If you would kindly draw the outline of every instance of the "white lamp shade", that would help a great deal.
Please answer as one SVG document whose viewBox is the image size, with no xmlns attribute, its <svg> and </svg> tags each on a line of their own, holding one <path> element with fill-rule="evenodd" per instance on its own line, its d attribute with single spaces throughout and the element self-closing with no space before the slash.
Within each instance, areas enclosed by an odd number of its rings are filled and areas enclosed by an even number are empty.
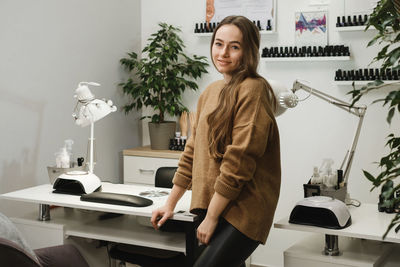
<svg viewBox="0 0 400 267">
<path fill-rule="evenodd" d="M 78 126 L 84 127 L 88 125 L 90 125 L 90 123 L 95 122 L 101 119 L 106 116 L 110 113 L 116 111 L 116 107 L 112 106 L 112 102 L 108 103 L 102 100 L 96 99 L 95 99 L 86 105 L 80 107 L 76 121 L 75 121 Z"/>
<path fill-rule="evenodd" d="M 276 99 L 277 103 L 277 108 L 275 112 L 275 117 L 279 116 L 280 115 L 285 112 L 287 108 L 291 108 L 296 106 L 298 102 L 298 99 L 296 95 L 285 86 L 285 85 L 278 81 L 268 79 L 268 83 L 269 83 L 272 89 Z"/>
</svg>

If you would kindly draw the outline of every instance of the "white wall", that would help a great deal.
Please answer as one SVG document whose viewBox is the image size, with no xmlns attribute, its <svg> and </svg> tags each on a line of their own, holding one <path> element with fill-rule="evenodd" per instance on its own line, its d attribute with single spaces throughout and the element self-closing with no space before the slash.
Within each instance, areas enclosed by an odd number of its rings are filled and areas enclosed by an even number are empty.
<svg viewBox="0 0 400 267">
<path fill-rule="evenodd" d="M 74 91 L 80 81 L 98 81 L 102 86 L 92 90 L 96 96 L 114 100 L 118 107 L 126 101 L 117 85 L 127 77 L 126 72 L 120 67 L 119 60 L 130 51 L 140 49 L 140 0 L 121 0 L 117 1 L 105 0 L 68 1 L 58 0 L 2 0 L 0 4 L 0 109 L 2 129 L 0 133 L 0 193 L 6 192 L 38 184 L 49 183 L 46 167 L 55 164 L 54 153 L 63 145 L 64 139 L 71 138 L 75 141 L 74 148 L 75 156 L 86 156 L 86 148 L 90 128 L 81 128 L 75 125 L 71 116 L 76 103 L 73 97 Z M 141 127 L 135 112 L 128 116 L 119 110 L 95 124 L 95 132 L 97 155 L 97 164 L 94 172 L 104 181 L 109 180 L 115 182 L 122 181 L 122 150 L 140 145 L 141 139 Z M 8 202 L 0 201 L 0 210 L 10 213 L 16 210 Z"/>
<path fill-rule="evenodd" d="M 303 197 L 302 184 L 308 180 L 312 173 L 312 167 L 320 165 L 323 158 L 331 158 L 335 160 L 336 166 L 340 165 L 347 149 L 351 143 L 356 126 L 357 118 L 318 99 L 311 97 L 294 110 L 288 111 L 277 119 L 280 128 L 282 163 L 282 183 L 280 199 L 276 213 L 275 220 L 288 216 L 295 203 Z M 307 80 L 311 86 L 344 100 L 351 100 L 347 94 L 351 90 L 350 86 L 337 86 L 333 84 L 335 70 L 339 68 L 348 69 L 366 68 L 378 51 L 378 47 L 366 48 L 367 43 L 374 35 L 376 31 L 362 32 L 336 32 L 334 28 L 337 15 L 351 15 L 356 11 L 361 12 L 369 6 L 371 1 L 340 1 L 334 0 L 328 5 L 329 15 L 329 44 L 342 44 L 350 46 L 352 57 L 350 62 L 313 62 L 289 63 L 281 62 L 271 63 L 261 62 L 259 70 L 265 77 L 283 82 L 289 88 L 295 79 Z M 369 192 L 371 185 L 362 174 L 362 168 L 374 173 L 379 172 L 375 163 L 383 154 L 386 134 L 399 128 L 399 122 L 395 120 L 390 129 L 385 120 L 387 111 L 380 104 L 370 105 L 371 101 L 386 94 L 383 92 L 375 92 L 360 102 L 369 105 L 350 175 L 349 190 L 352 198 L 356 198 L 362 202 L 377 203 L 377 191 Z M 147 0 L 142 2 L 142 47 L 151 33 L 157 31 L 157 22 L 165 22 L 181 27 L 183 40 L 186 44 L 188 53 L 209 56 L 209 47 L 210 37 L 198 37 L 193 34 L 193 28 L 196 22 L 204 21 L 205 15 L 205 0 Z M 294 12 L 314 8 L 309 6 L 309 0 L 277 0 L 277 22 L 278 32 L 274 35 L 262 36 L 262 46 L 287 46 L 294 45 Z M 260 246 L 252 256 L 252 263 L 265 266 L 283 266 L 283 251 L 305 234 L 292 231 L 272 229 L 266 246 Z M 209 83 L 222 77 L 210 65 L 209 72 L 198 83 L 201 90 L 198 92 L 185 94 L 185 103 L 194 111 L 200 93 Z M 143 126 L 143 143 L 148 144 L 147 128 Z M 321 238 L 321 250 L 323 245 Z"/>
</svg>

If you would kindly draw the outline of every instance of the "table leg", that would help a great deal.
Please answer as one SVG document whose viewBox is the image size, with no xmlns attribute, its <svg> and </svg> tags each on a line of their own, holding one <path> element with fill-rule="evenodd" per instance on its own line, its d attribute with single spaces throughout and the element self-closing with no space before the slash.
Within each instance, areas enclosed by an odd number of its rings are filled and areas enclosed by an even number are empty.
<svg viewBox="0 0 400 267">
<path fill-rule="evenodd" d="M 324 251 L 325 255 L 334 256 L 339 256 L 340 254 L 340 252 L 338 246 L 338 236 L 336 235 L 330 235 L 326 234 L 325 237 L 325 247 Z"/>
<path fill-rule="evenodd" d="M 39 204 L 39 215 L 38 220 L 41 221 L 46 221 L 50 220 L 50 205 L 43 204 Z"/>
<path fill-rule="evenodd" d="M 201 250 L 199 246 L 196 234 L 196 230 L 199 224 L 199 220 L 195 220 L 194 222 L 186 223 L 185 224 L 186 249 L 186 261 L 185 266 L 191 267 L 194 265 L 195 261 L 201 252 Z"/>
</svg>

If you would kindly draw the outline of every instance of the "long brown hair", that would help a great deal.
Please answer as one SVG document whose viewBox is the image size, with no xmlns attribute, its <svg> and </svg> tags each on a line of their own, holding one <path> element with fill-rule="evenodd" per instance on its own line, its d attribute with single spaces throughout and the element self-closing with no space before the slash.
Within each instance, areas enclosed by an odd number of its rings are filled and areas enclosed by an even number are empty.
<svg viewBox="0 0 400 267">
<path fill-rule="evenodd" d="M 212 56 L 212 50 L 214 43 L 216 33 L 221 26 L 229 24 L 236 26 L 242 32 L 242 41 L 241 48 L 243 52 L 240 65 L 232 74 L 232 78 L 223 88 L 220 93 L 216 109 L 209 115 L 207 119 L 210 129 L 208 138 L 210 155 L 217 160 L 221 160 L 225 152 L 226 146 L 230 144 L 233 125 L 234 108 L 240 83 L 244 81 L 248 77 L 262 80 L 270 102 L 275 109 L 276 107 L 276 102 L 271 88 L 266 80 L 257 73 L 257 69 L 260 56 L 259 52 L 260 40 L 259 30 L 250 20 L 243 16 L 228 16 L 221 21 L 214 32 L 212 37 L 210 50 Z M 214 67 L 215 62 L 213 61 Z"/>
</svg>

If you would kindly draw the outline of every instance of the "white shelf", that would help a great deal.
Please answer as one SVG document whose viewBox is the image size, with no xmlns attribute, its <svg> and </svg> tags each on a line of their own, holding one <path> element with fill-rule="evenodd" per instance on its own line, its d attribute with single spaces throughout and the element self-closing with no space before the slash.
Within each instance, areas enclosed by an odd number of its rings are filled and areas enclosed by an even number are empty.
<svg viewBox="0 0 400 267">
<path fill-rule="evenodd" d="M 276 33 L 276 31 L 270 30 L 272 31 L 268 31 L 264 30 L 265 31 L 260 31 L 260 35 L 262 36 L 263 35 L 271 35 Z M 211 32 L 212 33 L 208 32 L 210 33 L 194 33 L 195 36 L 200 36 L 198 37 L 207 36 L 212 36 L 213 33 Z"/>
<path fill-rule="evenodd" d="M 261 61 L 270 62 L 295 62 L 314 61 L 346 61 L 350 60 L 350 56 L 333 56 L 331 57 L 281 57 L 277 58 L 261 57 Z"/>
<path fill-rule="evenodd" d="M 350 85 L 350 87 L 353 83 L 354 82 L 356 86 L 357 85 L 366 85 L 371 82 L 373 82 L 374 81 L 334 81 L 334 84 L 337 85 L 341 86 L 342 85 Z M 400 83 L 400 80 L 384 80 L 386 81 L 382 81 L 386 84 Z"/>
<path fill-rule="evenodd" d="M 364 31 L 366 27 L 365 25 L 361 26 L 354 26 L 340 27 L 336 27 L 336 31 L 340 32 L 353 31 Z M 372 26 L 368 28 L 368 31 L 373 30 L 377 30 Z"/>
<path fill-rule="evenodd" d="M 168 250 L 182 252 L 186 252 L 185 238 L 185 234 L 172 232 L 157 231 L 150 227 L 139 223 L 137 216 L 125 215 L 119 217 L 101 220 L 98 216 L 104 213 L 100 212 L 59 207 L 51 210 L 51 220 L 47 221 L 37 221 L 37 212 L 27 214 L 20 218 L 12 220 L 22 221 L 26 224 L 43 227 L 49 229 L 56 227 L 60 227 L 64 228 L 64 232 L 66 237 L 72 236 L 100 240 L 104 240 L 113 242 Z"/>
</svg>

